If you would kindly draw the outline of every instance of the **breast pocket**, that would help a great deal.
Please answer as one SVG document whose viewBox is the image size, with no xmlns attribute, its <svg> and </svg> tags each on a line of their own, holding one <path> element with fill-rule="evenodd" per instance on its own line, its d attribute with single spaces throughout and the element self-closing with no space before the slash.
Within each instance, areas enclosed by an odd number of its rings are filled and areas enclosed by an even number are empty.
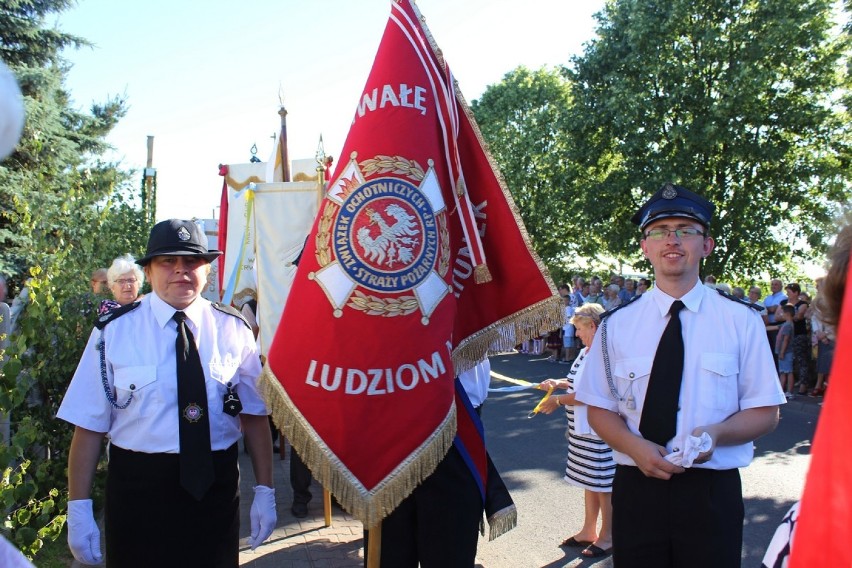
<svg viewBox="0 0 852 568">
<path fill-rule="evenodd" d="M 717 353 L 702 353 L 701 358 L 701 382 L 699 392 L 702 404 L 710 408 L 732 412 L 738 410 L 738 398 L 737 381 L 739 370 L 739 360 L 735 354 Z"/>
<path fill-rule="evenodd" d="M 154 408 L 159 402 L 159 393 L 156 385 L 157 377 L 157 366 L 132 366 L 114 369 L 113 380 L 116 396 L 116 402 L 120 405 L 124 404 L 132 395 L 133 399 L 128 407 L 141 416 L 146 416 L 151 414 Z"/>
<path fill-rule="evenodd" d="M 639 416 L 639 401 L 644 399 L 644 395 L 647 390 L 648 381 L 653 363 L 653 357 L 638 357 L 616 361 L 613 370 L 614 383 L 619 401 L 619 409 L 622 414 Z"/>
<path fill-rule="evenodd" d="M 233 363 L 227 362 L 211 362 L 209 366 L 210 374 L 211 378 L 220 383 L 225 384 L 230 382 L 235 383 L 238 379 L 237 374 L 238 364 L 235 362 Z"/>
</svg>

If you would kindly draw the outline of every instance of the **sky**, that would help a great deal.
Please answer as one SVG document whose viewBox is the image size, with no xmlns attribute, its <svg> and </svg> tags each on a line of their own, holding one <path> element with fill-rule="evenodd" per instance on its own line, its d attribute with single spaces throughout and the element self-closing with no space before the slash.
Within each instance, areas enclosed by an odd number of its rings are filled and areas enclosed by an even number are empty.
<svg viewBox="0 0 852 568">
<path fill-rule="evenodd" d="M 314 159 L 321 135 L 326 153 L 338 158 L 390 13 L 390 0 L 256 0 L 230 1 L 120 0 L 79 0 L 76 7 L 58 15 L 53 23 L 63 31 L 83 37 L 95 46 L 63 53 L 72 65 L 66 83 L 75 107 L 84 111 L 117 95 L 126 97 L 130 109 L 107 139 L 115 150 L 107 157 L 137 171 L 136 186 L 147 161 L 147 136 L 154 136 L 153 165 L 157 170 L 157 219 L 217 217 L 222 184 L 217 165 L 249 162 L 253 144 L 258 158 L 267 161 L 280 126 L 279 101 L 283 101 L 287 114 L 289 159 Z M 594 37 L 596 22 L 593 15 L 603 8 L 604 0 L 421 0 L 416 3 L 468 101 L 477 100 L 489 85 L 499 83 L 506 73 L 521 65 L 534 69 L 566 64 Z"/>
</svg>

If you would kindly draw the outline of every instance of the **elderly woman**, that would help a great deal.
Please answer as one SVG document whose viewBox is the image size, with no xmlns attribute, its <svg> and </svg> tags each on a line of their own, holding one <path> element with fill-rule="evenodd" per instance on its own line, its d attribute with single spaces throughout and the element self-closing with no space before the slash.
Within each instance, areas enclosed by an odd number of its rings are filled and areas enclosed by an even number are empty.
<svg viewBox="0 0 852 568">
<path fill-rule="evenodd" d="M 607 311 L 611 310 L 620 305 L 622 302 L 619 296 L 620 289 L 617 284 L 610 284 L 604 288 L 604 295 L 602 303 L 603 307 Z"/>
<path fill-rule="evenodd" d="M 128 254 L 115 259 L 107 271 L 107 283 L 115 300 L 103 300 L 99 306 L 98 311 L 99 316 L 114 308 L 131 303 L 139 299 L 139 290 L 144 280 L 144 274 L 131 255 Z"/>
<path fill-rule="evenodd" d="M 571 321 L 585 347 L 580 353 L 572 366 L 566 379 L 547 379 L 538 386 L 543 389 L 566 389 L 569 393 L 552 396 L 542 404 L 542 412 L 549 414 L 558 407 L 564 405 L 568 422 L 567 438 L 569 447 L 565 481 L 585 490 L 585 515 L 583 527 L 578 533 L 565 539 L 559 546 L 567 547 L 583 547 L 582 555 L 588 559 L 610 554 L 612 546 L 612 533 L 611 518 L 612 514 L 611 495 L 615 466 L 611 449 L 588 425 L 587 406 L 575 400 L 575 390 L 582 380 L 584 361 L 593 340 L 604 310 L 601 305 L 589 303 L 577 308 Z M 601 531 L 597 532 L 597 521 L 599 512 L 601 517 Z"/>
</svg>

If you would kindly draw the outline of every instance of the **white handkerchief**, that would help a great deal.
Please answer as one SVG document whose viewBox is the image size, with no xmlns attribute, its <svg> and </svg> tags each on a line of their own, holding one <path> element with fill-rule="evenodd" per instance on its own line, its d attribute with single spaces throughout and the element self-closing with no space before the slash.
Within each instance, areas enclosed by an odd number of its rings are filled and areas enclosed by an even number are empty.
<svg viewBox="0 0 852 568">
<path fill-rule="evenodd" d="M 687 440 L 687 447 L 682 450 L 665 455 L 665 459 L 676 465 L 686 468 L 692 467 L 694 461 L 700 453 L 708 451 L 712 445 L 712 440 L 709 434 L 705 432 L 699 437 L 689 436 Z"/>
</svg>

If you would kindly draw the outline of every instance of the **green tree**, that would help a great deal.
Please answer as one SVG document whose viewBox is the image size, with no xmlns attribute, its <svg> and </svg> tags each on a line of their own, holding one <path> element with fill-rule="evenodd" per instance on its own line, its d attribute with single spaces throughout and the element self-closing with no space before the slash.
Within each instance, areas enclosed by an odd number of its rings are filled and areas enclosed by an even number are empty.
<svg viewBox="0 0 852 568">
<path fill-rule="evenodd" d="M 0 164 L 0 269 L 18 290 L 26 283 L 28 302 L 12 338 L 0 376 L 0 412 L 12 414 L 11 445 L 0 444 L 0 498 L 5 516 L 4 530 L 27 555 L 35 556 L 46 538 L 55 538 L 64 522 L 67 454 L 72 428 L 54 417 L 91 329 L 93 312 L 97 300 L 88 290 L 91 269 L 108 265 L 114 257 L 128 252 L 140 254 L 148 232 L 131 180 L 131 173 L 99 158 L 108 148 L 105 137 L 127 111 L 124 99 L 117 96 L 84 112 L 75 109 L 63 85 L 69 64 L 61 57 L 62 49 L 86 46 L 86 41 L 46 26 L 45 19 L 70 7 L 74 3 L 63 0 L 10 0 L 0 3 L 0 55 L 17 76 L 24 98 L 26 118 L 22 140 L 13 154 Z"/>
<path fill-rule="evenodd" d="M 567 256 L 577 251 L 574 236 L 577 226 L 573 219 L 570 202 L 566 199 L 574 176 L 566 159 L 568 139 L 565 135 L 570 107 L 570 88 L 560 69 L 542 69 L 533 71 L 520 67 L 507 74 L 499 84 L 490 86 L 479 100 L 473 102 L 471 107 L 482 132 L 518 207 L 532 241 L 542 259 L 553 269 L 562 264 Z"/>
<path fill-rule="evenodd" d="M 712 230 L 718 246 L 705 265 L 706 271 L 722 276 L 753 276 L 782 262 L 820 254 L 834 231 L 832 221 L 850 196 L 849 122 L 846 110 L 838 103 L 844 95 L 843 70 L 846 40 L 833 34 L 831 0 L 693 1 L 611 0 L 599 17 L 598 36 L 572 64 L 574 115 L 569 125 L 575 152 L 571 157 L 587 174 L 577 180 L 584 224 L 593 229 L 583 236 L 604 241 L 614 256 L 637 256 L 637 233 L 628 220 L 637 207 L 665 181 L 676 181 L 709 197 L 718 207 Z"/>
</svg>

